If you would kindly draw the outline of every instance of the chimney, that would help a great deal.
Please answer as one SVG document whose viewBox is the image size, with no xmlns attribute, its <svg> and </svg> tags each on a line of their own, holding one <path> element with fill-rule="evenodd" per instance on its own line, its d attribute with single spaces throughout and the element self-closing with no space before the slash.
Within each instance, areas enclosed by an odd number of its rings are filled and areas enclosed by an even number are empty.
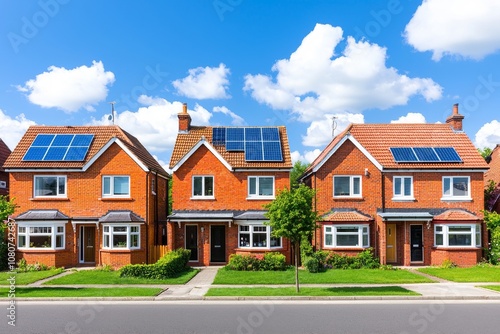
<svg viewBox="0 0 500 334">
<path fill-rule="evenodd" d="M 450 116 L 446 119 L 446 123 L 449 123 L 455 131 L 463 131 L 462 126 L 462 121 L 464 118 L 464 116 L 458 113 L 458 103 L 457 103 L 453 105 L 453 112 L 451 116 Z"/>
<path fill-rule="evenodd" d="M 191 118 L 188 112 L 187 111 L 187 103 L 183 103 L 183 108 L 182 112 L 178 114 L 179 124 L 179 132 L 189 132 L 191 122 Z"/>
</svg>

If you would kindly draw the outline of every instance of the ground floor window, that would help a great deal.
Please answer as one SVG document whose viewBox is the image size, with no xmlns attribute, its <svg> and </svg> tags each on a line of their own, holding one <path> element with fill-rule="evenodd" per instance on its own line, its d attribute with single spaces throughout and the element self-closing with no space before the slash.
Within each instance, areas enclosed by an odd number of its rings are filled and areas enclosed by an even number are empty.
<svg viewBox="0 0 500 334">
<path fill-rule="evenodd" d="M 18 248 L 25 249 L 65 249 L 65 223 L 18 223 Z"/>
<path fill-rule="evenodd" d="M 239 225 L 239 231 L 238 235 L 239 245 L 240 248 L 277 248 L 282 247 L 282 239 L 271 236 L 271 227 L 264 225 Z"/>
<path fill-rule="evenodd" d="M 103 248 L 112 249 L 140 249 L 140 225 L 125 224 L 123 225 L 103 225 Z"/>
<path fill-rule="evenodd" d="M 452 247 L 481 247 L 481 224 L 470 224 L 450 225 L 446 225 L 435 225 L 434 230 L 434 234 L 435 246 Z"/>
<path fill-rule="evenodd" d="M 324 225 L 324 247 L 361 247 L 365 248 L 369 247 L 369 225 Z"/>
</svg>

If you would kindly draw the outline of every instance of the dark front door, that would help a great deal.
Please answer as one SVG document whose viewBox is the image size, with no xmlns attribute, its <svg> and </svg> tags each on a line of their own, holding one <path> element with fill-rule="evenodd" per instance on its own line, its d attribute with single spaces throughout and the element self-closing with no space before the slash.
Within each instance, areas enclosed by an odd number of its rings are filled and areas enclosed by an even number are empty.
<svg viewBox="0 0 500 334">
<path fill-rule="evenodd" d="M 212 225 L 211 228 L 211 258 L 210 262 L 226 262 L 225 249 L 225 225 Z"/>
<path fill-rule="evenodd" d="M 423 226 L 421 225 L 411 225 L 410 228 L 410 235 L 411 233 L 410 240 L 411 257 L 410 261 L 413 262 L 422 262 L 423 260 Z"/>
<path fill-rule="evenodd" d="M 196 225 L 186 225 L 185 248 L 191 250 L 190 259 L 190 261 L 198 261 L 198 226 Z"/>
<path fill-rule="evenodd" d="M 82 226 L 80 232 L 81 230 L 81 234 L 80 239 L 81 240 L 80 247 L 80 252 L 81 256 L 80 258 L 80 262 L 85 263 L 90 263 L 95 262 L 95 226 Z"/>
</svg>

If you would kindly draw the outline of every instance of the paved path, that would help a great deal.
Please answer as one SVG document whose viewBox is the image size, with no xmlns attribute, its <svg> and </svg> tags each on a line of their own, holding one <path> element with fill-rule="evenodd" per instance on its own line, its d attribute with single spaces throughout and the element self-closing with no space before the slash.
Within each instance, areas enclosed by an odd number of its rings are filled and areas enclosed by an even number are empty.
<svg viewBox="0 0 500 334">
<path fill-rule="evenodd" d="M 206 267 L 200 268 L 201 270 L 197 275 L 186 284 L 181 286 L 172 286 L 162 293 L 155 298 L 159 300 L 170 299 L 201 299 L 206 293 L 212 284 L 215 277 L 220 267 Z"/>
</svg>

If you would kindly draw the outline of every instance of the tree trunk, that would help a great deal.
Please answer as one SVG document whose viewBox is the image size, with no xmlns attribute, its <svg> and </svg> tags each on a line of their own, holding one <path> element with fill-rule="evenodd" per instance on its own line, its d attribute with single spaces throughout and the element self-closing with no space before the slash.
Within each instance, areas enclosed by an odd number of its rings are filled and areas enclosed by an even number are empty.
<svg viewBox="0 0 500 334">
<path fill-rule="evenodd" d="M 295 274 L 296 292 L 298 293 L 300 292 L 299 283 L 299 277 L 298 272 L 299 274 L 299 254 L 300 250 L 299 248 L 300 246 L 300 242 L 295 242 L 294 245 L 295 264 Z"/>
</svg>

